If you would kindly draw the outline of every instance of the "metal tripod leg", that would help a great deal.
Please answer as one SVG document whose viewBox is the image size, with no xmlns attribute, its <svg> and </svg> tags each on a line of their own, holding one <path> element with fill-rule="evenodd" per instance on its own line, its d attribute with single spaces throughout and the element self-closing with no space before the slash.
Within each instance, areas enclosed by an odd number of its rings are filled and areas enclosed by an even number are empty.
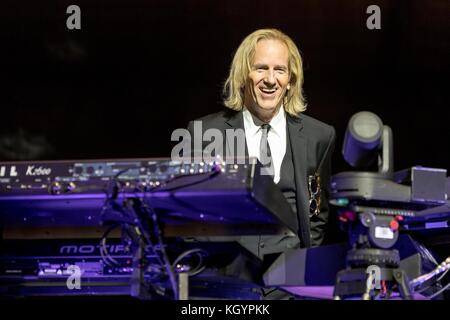
<svg viewBox="0 0 450 320">
<path fill-rule="evenodd" d="M 395 269 L 393 272 L 393 277 L 397 283 L 401 297 L 406 300 L 413 300 L 414 298 L 411 292 L 411 288 L 410 288 L 408 276 L 406 274 L 404 270 L 400 269 Z"/>
<path fill-rule="evenodd" d="M 179 297 L 178 295 L 178 300 L 188 300 L 189 298 L 189 273 L 187 272 L 179 272 L 178 275 L 178 291 Z"/>
</svg>

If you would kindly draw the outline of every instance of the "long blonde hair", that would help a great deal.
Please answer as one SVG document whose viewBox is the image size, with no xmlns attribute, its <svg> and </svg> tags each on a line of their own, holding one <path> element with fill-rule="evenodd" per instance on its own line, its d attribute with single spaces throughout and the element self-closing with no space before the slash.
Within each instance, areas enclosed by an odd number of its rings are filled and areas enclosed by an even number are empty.
<svg viewBox="0 0 450 320">
<path fill-rule="evenodd" d="M 286 44 L 289 54 L 289 64 L 288 66 L 290 79 L 289 81 L 291 89 L 287 91 L 283 104 L 285 111 L 293 116 L 298 117 L 298 114 L 306 110 L 306 103 L 302 88 L 303 84 L 303 74 L 302 59 L 297 47 L 291 38 L 282 32 L 276 29 L 261 29 L 253 32 L 244 39 L 238 48 L 234 56 L 230 69 L 229 75 L 225 82 L 223 90 L 225 106 L 231 109 L 239 111 L 243 108 L 244 98 L 244 87 L 251 69 L 257 43 L 262 40 L 279 40 Z"/>
</svg>

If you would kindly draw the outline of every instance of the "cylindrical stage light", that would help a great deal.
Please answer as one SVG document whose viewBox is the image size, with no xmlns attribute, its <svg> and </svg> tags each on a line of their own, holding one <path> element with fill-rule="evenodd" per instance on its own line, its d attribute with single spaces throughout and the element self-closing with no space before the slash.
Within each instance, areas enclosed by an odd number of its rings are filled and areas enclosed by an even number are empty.
<svg viewBox="0 0 450 320">
<path fill-rule="evenodd" d="M 362 111 L 353 115 L 349 121 L 345 135 L 342 153 L 345 160 L 351 165 L 355 167 L 363 167 L 371 165 L 376 158 L 378 150 L 382 141 L 383 124 L 380 118 L 374 113 L 366 111 Z"/>
</svg>

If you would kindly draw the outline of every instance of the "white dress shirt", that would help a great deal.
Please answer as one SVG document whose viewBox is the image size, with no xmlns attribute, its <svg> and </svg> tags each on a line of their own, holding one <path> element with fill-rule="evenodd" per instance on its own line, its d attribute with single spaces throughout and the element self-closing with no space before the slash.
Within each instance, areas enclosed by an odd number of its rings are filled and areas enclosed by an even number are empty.
<svg viewBox="0 0 450 320">
<path fill-rule="evenodd" d="M 280 172 L 282 163 L 286 150 L 286 115 L 283 107 L 280 107 L 278 113 L 273 117 L 269 123 L 271 127 L 268 133 L 268 141 L 271 153 L 272 160 L 274 167 L 274 182 L 278 183 L 280 179 Z M 254 116 L 244 107 L 243 114 L 244 126 L 248 151 L 250 157 L 257 157 L 260 161 L 260 142 L 262 133 L 261 126 L 263 122 Z"/>
</svg>

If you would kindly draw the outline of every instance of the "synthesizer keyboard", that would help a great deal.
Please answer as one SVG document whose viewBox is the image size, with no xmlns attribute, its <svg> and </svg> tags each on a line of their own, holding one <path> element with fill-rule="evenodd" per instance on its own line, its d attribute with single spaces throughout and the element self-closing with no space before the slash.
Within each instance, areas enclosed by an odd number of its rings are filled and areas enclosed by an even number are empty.
<svg viewBox="0 0 450 320">
<path fill-rule="evenodd" d="M 165 225 L 182 233 L 189 224 L 191 232 L 205 234 L 207 227 L 214 234 L 270 234 L 283 232 L 292 234 L 298 229 L 295 215 L 279 189 L 269 176 L 260 174 L 260 164 L 254 159 L 250 159 L 244 164 L 233 164 L 216 161 L 208 163 L 186 163 L 164 159 L 134 159 L 10 162 L 0 163 L 0 222 L 3 226 L 40 227 L 97 226 L 101 223 L 100 215 L 108 195 L 117 187 L 119 200 L 129 197 L 138 197 L 147 200 L 159 214 Z"/>
</svg>

